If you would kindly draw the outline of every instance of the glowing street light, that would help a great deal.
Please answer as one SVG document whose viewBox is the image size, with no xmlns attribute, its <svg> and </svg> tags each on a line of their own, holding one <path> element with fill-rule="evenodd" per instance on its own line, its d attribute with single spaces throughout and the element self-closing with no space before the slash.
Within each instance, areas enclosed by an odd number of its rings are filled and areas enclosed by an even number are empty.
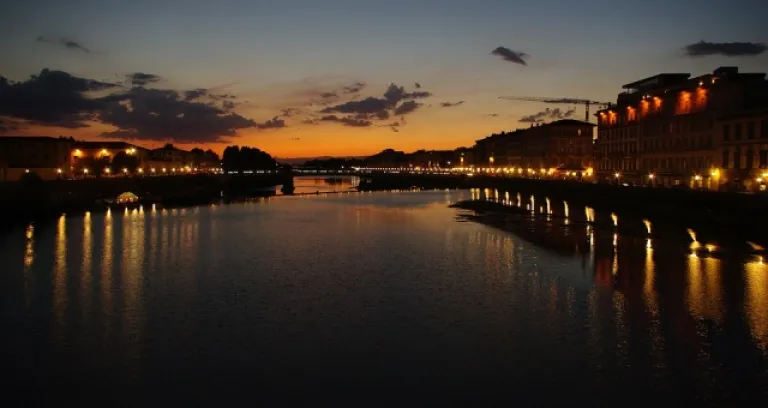
<svg viewBox="0 0 768 408">
<path fill-rule="evenodd" d="M 619 179 L 621 176 L 622 175 L 618 172 L 617 172 L 614 174 L 615 178 Z"/>
<path fill-rule="evenodd" d="M 110 167 L 109 169 L 108 167 L 104 169 L 104 172 L 107 174 L 109 174 L 111 170 L 110 171 Z"/>
<path fill-rule="evenodd" d="M 88 168 L 84 168 L 83 170 L 84 174 L 88 174 L 89 173 L 89 169 Z"/>
<path fill-rule="evenodd" d="M 122 170 L 124 174 L 127 174 L 128 173 L 128 169 L 127 168 L 123 168 Z"/>
<path fill-rule="evenodd" d="M 650 173 L 648 176 L 649 179 L 652 180 L 655 178 L 655 174 L 654 173 Z"/>
</svg>

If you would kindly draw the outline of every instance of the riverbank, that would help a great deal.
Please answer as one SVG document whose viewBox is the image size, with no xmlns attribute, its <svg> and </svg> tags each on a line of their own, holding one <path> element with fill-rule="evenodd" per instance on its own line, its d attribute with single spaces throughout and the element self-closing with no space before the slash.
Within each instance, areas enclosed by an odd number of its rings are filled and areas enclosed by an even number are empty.
<svg viewBox="0 0 768 408">
<path fill-rule="evenodd" d="M 497 190 L 514 194 L 534 195 L 539 197 L 566 201 L 623 216 L 630 216 L 639 219 L 648 219 L 703 231 L 707 230 L 724 231 L 730 236 L 737 236 L 741 239 L 768 246 L 768 195 L 701 191 L 684 189 L 632 187 L 609 184 L 597 184 L 557 180 L 524 179 L 489 176 L 385 174 L 373 174 L 361 180 L 360 191 L 369 191 L 420 188 L 475 188 Z"/>
<path fill-rule="evenodd" d="M 266 196 L 275 193 L 270 189 L 283 183 L 283 175 L 190 175 L 188 176 L 176 176 L 138 177 L 43 181 L 34 179 L 10 183 L 0 183 L 0 226 L 5 226 L 58 217 L 63 213 L 75 213 L 94 210 L 105 210 L 109 207 L 124 207 L 113 202 L 119 194 L 130 191 L 140 198 L 136 204 L 149 205 L 154 204 L 167 207 L 198 205 L 225 200 L 234 200 L 246 197 L 255 197 Z"/>
</svg>

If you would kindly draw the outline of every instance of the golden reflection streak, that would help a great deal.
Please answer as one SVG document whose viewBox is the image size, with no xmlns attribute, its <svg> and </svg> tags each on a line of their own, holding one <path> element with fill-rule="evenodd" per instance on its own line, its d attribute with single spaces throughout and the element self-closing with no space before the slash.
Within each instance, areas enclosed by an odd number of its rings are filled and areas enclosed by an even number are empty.
<svg viewBox="0 0 768 408">
<path fill-rule="evenodd" d="M 92 242 L 91 219 L 90 212 L 87 212 L 83 220 L 82 255 L 81 278 L 81 288 L 80 293 L 82 304 L 82 311 L 84 315 L 89 310 L 91 295 L 90 297 L 90 292 L 92 281 L 92 251 L 93 253 Z"/>
<path fill-rule="evenodd" d="M 611 213 L 611 217 L 614 227 L 618 227 L 618 217 L 615 213 Z"/>
<path fill-rule="evenodd" d="M 113 241 L 113 230 L 112 219 L 110 210 L 108 210 L 104 219 L 103 227 L 104 229 L 103 233 L 104 235 L 103 245 L 101 249 L 102 256 L 101 275 L 100 279 L 101 305 L 104 310 L 112 307 L 112 273 L 113 263 L 112 259 Z M 111 316 L 110 312 L 105 315 Z"/>
<path fill-rule="evenodd" d="M 517 193 L 516 198 L 516 206 L 520 207 L 522 204 L 522 198 L 520 193 Z"/>
<path fill-rule="evenodd" d="M 652 225 L 650 221 L 646 219 L 644 219 L 643 222 L 646 227 L 647 232 L 649 236 L 652 234 Z"/>
<path fill-rule="evenodd" d="M 585 212 L 586 218 L 588 222 L 594 222 L 595 217 L 594 214 L 594 209 L 590 207 L 585 207 Z"/>
<path fill-rule="evenodd" d="M 29 270 L 32 266 L 34 262 L 35 258 L 34 243 L 34 224 L 29 224 L 26 229 L 25 232 L 26 243 L 24 257 L 24 268 L 25 272 Z"/>
<path fill-rule="evenodd" d="M 687 299 L 689 307 L 692 313 L 700 317 L 712 319 L 720 323 L 723 317 L 722 291 L 721 278 L 720 261 L 713 258 L 702 258 L 695 256 L 687 259 L 687 269 L 689 285 L 687 293 Z"/>
<path fill-rule="evenodd" d="M 535 197 L 536 196 L 532 195 L 530 197 L 530 209 L 532 213 L 535 213 Z"/>
<path fill-rule="evenodd" d="M 56 332 L 55 336 L 57 337 L 62 334 L 58 331 L 58 327 L 63 326 L 63 320 L 65 315 L 67 302 L 67 270 L 66 259 L 67 255 L 66 238 L 66 218 L 62 215 L 57 222 L 56 235 L 55 259 L 54 263 L 52 284 L 53 288 L 52 292 L 53 298 L 52 306 L 54 318 L 54 325 Z"/>
<path fill-rule="evenodd" d="M 760 257 L 756 261 L 750 262 L 745 265 L 746 296 L 744 310 L 748 322 L 753 336 L 762 348 L 764 353 L 768 353 L 768 267 Z"/>
</svg>

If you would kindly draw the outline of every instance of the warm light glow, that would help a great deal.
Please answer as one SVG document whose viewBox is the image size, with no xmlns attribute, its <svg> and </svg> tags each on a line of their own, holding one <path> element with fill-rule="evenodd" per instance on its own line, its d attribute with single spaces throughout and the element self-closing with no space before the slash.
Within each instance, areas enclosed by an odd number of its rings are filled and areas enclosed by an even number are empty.
<svg viewBox="0 0 768 408">
<path fill-rule="evenodd" d="M 699 175 L 695 175 L 694 178 L 695 181 L 699 181 L 701 180 L 701 176 Z"/>
<path fill-rule="evenodd" d="M 62 172 L 63 172 L 61 168 L 59 168 L 56 170 L 57 174 L 62 174 Z"/>
<path fill-rule="evenodd" d="M 590 168 L 587 168 L 586 172 L 588 176 L 592 176 L 593 172 L 593 168 L 592 167 L 588 167 Z"/>
<path fill-rule="evenodd" d="M 493 156 L 492 155 L 489 159 L 489 163 L 492 165 L 494 164 L 495 160 Z"/>
<path fill-rule="evenodd" d="M 711 176 L 716 178 L 720 176 L 720 170 L 718 169 L 712 169 L 710 173 Z"/>
<path fill-rule="evenodd" d="M 156 169 L 154 168 L 152 168 L 150 169 L 151 173 L 155 173 L 156 171 Z"/>
<path fill-rule="evenodd" d="M 29 173 L 31 171 L 29 169 L 25 169 L 25 173 Z"/>
<path fill-rule="evenodd" d="M 168 169 L 164 168 L 163 167 L 162 172 L 166 173 L 164 172 L 167 172 L 167 170 Z"/>
<path fill-rule="evenodd" d="M 648 176 L 649 179 L 653 180 L 655 178 L 655 174 L 654 173 L 650 173 Z"/>
<path fill-rule="evenodd" d="M 618 172 L 617 171 L 614 175 L 616 179 L 620 178 L 621 174 Z"/>
<path fill-rule="evenodd" d="M 122 169 L 123 173 L 128 173 L 128 169 L 126 168 L 124 168 Z"/>
<path fill-rule="evenodd" d="M 82 155 L 82 151 L 79 149 L 75 149 L 73 153 L 74 156 L 80 156 Z"/>
<path fill-rule="evenodd" d="M 138 171 L 139 173 L 143 173 L 145 171 L 141 168 L 139 168 Z"/>
<path fill-rule="evenodd" d="M 88 174 L 89 170 L 90 169 L 84 168 L 83 170 L 84 174 Z"/>
<path fill-rule="evenodd" d="M 651 234 L 651 223 L 650 221 L 646 219 L 647 220 L 643 220 L 644 225 L 646 226 L 647 232 L 650 236 Z"/>
<path fill-rule="evenodd" d="M 105 173 L 109 174 L 111 170 L 109 169 L 111 168 L 105 168 L 104 171 Z"/>
<path fill-rule="evenodd" d="M 102 149 L 100 153 L 103 155 L 109 155 L 109 151 L 106 149 Z"/>
</svg>

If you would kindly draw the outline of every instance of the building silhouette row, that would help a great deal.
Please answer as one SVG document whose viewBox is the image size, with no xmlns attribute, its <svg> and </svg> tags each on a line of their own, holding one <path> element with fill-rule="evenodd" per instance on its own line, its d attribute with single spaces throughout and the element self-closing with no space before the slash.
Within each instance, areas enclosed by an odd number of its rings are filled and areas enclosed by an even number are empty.
<svg viewBox="0 0 768 408">
<path fill-rule="evenodd" d="M 142 173 L 149 174 L 180 174 L 196 171 L 217 171 L 222 167 L 218 157 L 214 152 L 197 149 L 190 151 L 179 149 L 169 144 L 157 149 L 149 149 L 125 142 L 113 141 L 77 141 L 72 138 L 39 136 L 0 136 L 0 181 L 18 181 L 24 174 L 33 172 L 45 180 L 126 173 L 131 174 Z"/>
<path fill-rule="evenodd" d="M 765 73 L 741 73 L 737 67 L 719 67 L 710 74 L 694 77 L 686 73 L 663 73 L 624 85 L 615 103 L 597 112 L 597 133 L 593 132 L 594 124 L 569 119 L 533 125 L 529 128 L 491 135 L 476 142 L 471 152 L 463 155 L 461 161 L 464 165 L 478 168 L 503 167 L 526 173 L 545 169 L 548 175 L 561 176 L 573 174 L 588 175 L 597 181 L 673 187 L 677 186 L 717 190 L 727 189 L 765 191 L 768 178 L 768 84 Z"/>
</svg>

